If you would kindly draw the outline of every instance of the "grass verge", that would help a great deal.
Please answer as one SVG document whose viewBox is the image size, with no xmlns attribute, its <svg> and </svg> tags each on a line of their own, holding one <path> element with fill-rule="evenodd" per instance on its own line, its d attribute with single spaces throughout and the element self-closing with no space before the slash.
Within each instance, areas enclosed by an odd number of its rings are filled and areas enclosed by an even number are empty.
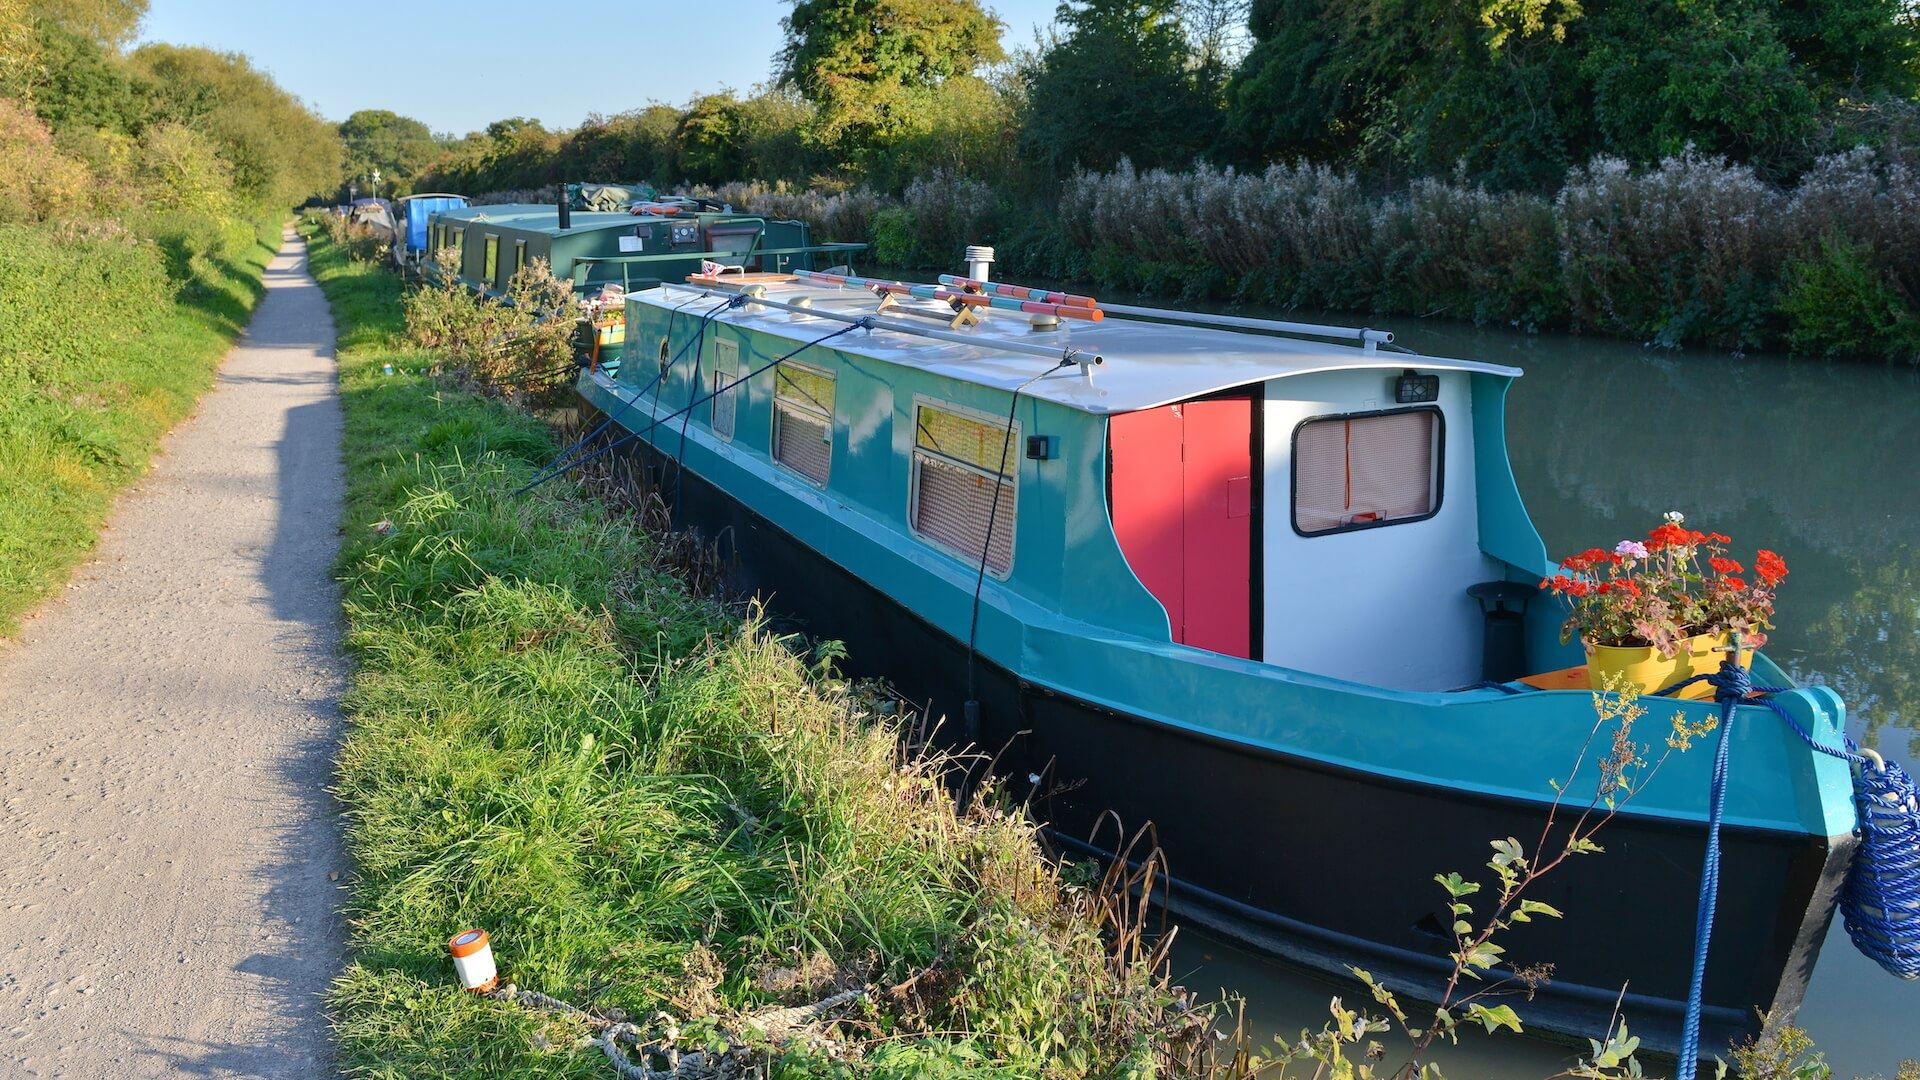
<svg viewBox="0 0 1920 1080">
<path fill-rule="evenodd" d="M 352 962 L 332 994 L 342 1064 L 355 1077 L 583 1077 L 608 1075 L 579 1024 L 459 990 L 445 955 L 448 936 L 472 924 L 489 929 L 505 979 L 597 1009 L 673 1016 L 681 1047 L 725 1051 L 776 1076 L 1143 1076 L 1204 1041 L 1204 1018 L 1179 1008 L 1129 934 L 1114 948 L 1115 895 L 1064 883 L 1025 818 L 978 804 L 957 815 L 935 763 L 902 756 L 896 722 L 744 613 L 698 593 L 674 570 L 670 543 L 564 481 L 512 494 L 556 448 L 539 420 L 436 374 L 439 357 L 404 345 L 398 279 L 352 258 L 315 231 L 311 266 L 335 309 L 346 420 L 347 538 L 341 555 L 351 648 L 358 660 L 337 776 L 357 868 L 349 900 Z M 786 1041 L 768 1037 L 763 1013 L 856 986 L 868 992 L 836 1026 Z"/>
<path fill-rule="evenodd" d="M 22 618 L 61 585 L 92 549 L 118 492 L 146 471 L 163 435 L 190 412 L 263 294 L 262 274 L 279 242 L 279 222 L 158 230 L 158 240 L 136 241 L 118 227 L 0 226 L 0 443 L 0 640 L 15 632 Z"/>
</svg>

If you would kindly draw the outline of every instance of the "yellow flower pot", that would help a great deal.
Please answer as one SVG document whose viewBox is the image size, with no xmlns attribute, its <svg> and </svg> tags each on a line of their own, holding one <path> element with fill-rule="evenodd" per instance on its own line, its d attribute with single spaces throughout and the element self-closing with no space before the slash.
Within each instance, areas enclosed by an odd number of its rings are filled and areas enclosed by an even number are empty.
<svg viewBox="0 0 1920 1080">
<path fill-rule="evenodd" d="M 1609 678 L 1623 675 L 1644 694 L 1651 694 L 1697 675 L 1716 672 L 1727 654 L 1719 651 L 1728 645 L 1730 636 L 1724 633 L 1689 637 L 1672 658 L 1666 657 L 1653 647 L 1604 646 L 1584 643 L 1588 661 L 1589 685 L 1595 689 L 1605 688 Z M 1703 681 L 1688 687 L 1674 696 L 1683 699 L 1695 700 L 1710 698 L 1714 688 Z M 1743 648 L 1740 655 L 1741 667 L 1751 669 L 1753 650 Z"/>
</svg>

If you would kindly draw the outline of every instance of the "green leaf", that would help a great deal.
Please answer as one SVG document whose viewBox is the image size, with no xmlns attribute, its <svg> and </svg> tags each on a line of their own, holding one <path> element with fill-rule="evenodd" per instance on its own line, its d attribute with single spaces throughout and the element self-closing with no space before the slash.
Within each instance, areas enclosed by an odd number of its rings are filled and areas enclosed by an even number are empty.
<svg viewBox="0 0 1920 1080">
<path fill-rule="evenodd" d="M 1523 922 L 1530 921 L 1531 915 L 1539 915 L 1550 918 L 1558 919 L 1563 918 L 1563 914 L 1558 909 L 1551 905 L 1543 902 L 1527 899 L 1523 899 L 1518 902 L 1512 917 L 1516 921 Z"/>
<path fill-rule="evenodd" d="M 1522 1027 L 1519 1017 L 1509 1005 L 1489 1007 L 1476 1003 L 1468 1006 L 1468 1018 L 1479 1021 L 1490 1034 L 1503 1027 L 1508 1028 L 1516 1034 L 1522 1033 Z"/>
<path fill-rule="evenodd" d="M 1479 891 L 1481 887 L 1478 883 L 1465 880 L 1456 872 L 1443 875 L 1436 875 L 1434 879 L 1456 899 Z"/>
</svg>

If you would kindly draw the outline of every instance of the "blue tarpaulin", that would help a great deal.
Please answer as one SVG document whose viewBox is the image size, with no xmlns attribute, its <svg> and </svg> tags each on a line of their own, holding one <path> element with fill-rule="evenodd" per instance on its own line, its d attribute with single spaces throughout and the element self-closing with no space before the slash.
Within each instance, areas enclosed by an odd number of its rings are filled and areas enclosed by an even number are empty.
<svg viewBox="0 0 1920 1080">
<path fill-rule="evenodd" d="M 427 231 L 429 218 L 432 214 L 447 210 L 466 207 L 469 203 L 465 197 L 454 195 L 435 195 L 409 199 L 405 201 L 406 215 L 406 227 L 405 244 L 408 249 L 418 251 L 425 250 L 428 245 Z"/>
</svg>

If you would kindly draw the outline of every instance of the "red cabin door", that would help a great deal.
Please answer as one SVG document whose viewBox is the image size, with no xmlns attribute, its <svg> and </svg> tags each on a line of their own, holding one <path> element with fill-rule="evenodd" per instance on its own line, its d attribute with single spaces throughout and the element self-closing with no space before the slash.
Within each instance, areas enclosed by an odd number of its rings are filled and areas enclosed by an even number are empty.
<svg viewBox="0 0 1920 1080">
<path fill-rule="evenodd" d="M 1115 416 L 1110 419 L 1111 511 L 1118 541 L 1134 572 L 1168 611 L 1173 641 L 1238 657 L 1252 657 L 1253 398 L 1241 396 L 1205 399 Z"/>
</svg>

